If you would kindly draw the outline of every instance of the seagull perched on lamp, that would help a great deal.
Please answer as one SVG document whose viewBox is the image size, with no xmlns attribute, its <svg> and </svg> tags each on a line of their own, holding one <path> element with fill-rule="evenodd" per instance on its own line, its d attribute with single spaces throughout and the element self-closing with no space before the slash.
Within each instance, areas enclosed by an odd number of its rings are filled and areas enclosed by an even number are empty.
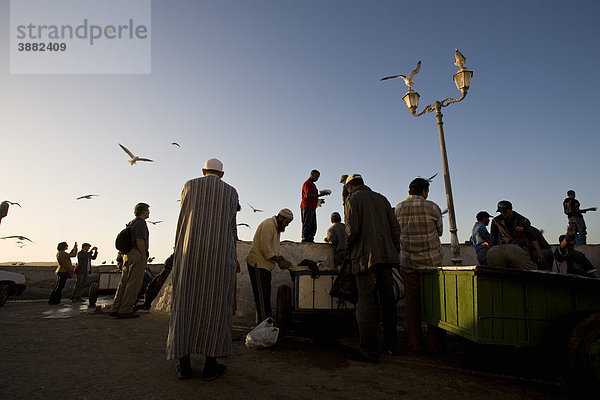
<svg viewBox="0 0 600 400">
<path fill-rule="evenodd" d="M 461 68 L 461 69 L 464 68 L 465 63 L 466 61 L 466 57 L 457 49 L 455 49 L 455 65 Z"/>
<path fill-rule="evenodd" d="M 402 75 L 397 75 L 385 77 L 381 79 L 381 81 L 391 79 L 400 78 L 398 77 L 403 78 L 403 80 L 410 90 L 414 84 L 414 77 L 420 70 L 421 65 L 421 61 L 420 60 L 417 64 L 416 68 L 410 72 L 408 76 Z"/>
<path fill-rule="evenodd" d="M 125 152 L 130 156 L 130 158 L 129 162 L 132 166 L 136 164 L 137 161 L 153 162 L 153 160 L 136 156 L 129 150 L 125 147 L 123 145 L 119 144 L 119 145 L 123 150 Z"/>
</svg>

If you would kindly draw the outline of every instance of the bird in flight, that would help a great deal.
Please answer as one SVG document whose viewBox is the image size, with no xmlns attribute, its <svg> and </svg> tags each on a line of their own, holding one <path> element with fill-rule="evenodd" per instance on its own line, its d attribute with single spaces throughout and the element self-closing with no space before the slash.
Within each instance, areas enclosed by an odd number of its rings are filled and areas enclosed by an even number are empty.
<svg viewBox="0 0 600 400">
<path fill-rule="evenodd" d="M 153 160 L 136 156 L 129 150 L 125 147 L 123 145 L 119 144 L 119 145 L 123 150 L 125 152 L 130 156 L 130 160 L 128 160 L 131 165 L 133 166 L 138 161 L 153 162 Z"/>
<path fill-rule="evenodd" d="M 248 204 L 253 211 L 254 212 L 263 212 L 263 210 L 257 209 L 252 206 L 248 203 Z"/>
<path fill-rule="evenodd" d="M 147 220 L 147 222 L 152 224 L 155 225 L 163 222 L 165 222 L 161 220 L 157 221 L 151 221 Z"/>
<path fill-rule="evenodd" d="M 26 240 L 33 243 L 34 242 L 30 239 L 24 236 L 18 235 L 12 235 L 10 236 L 0 237 L 0 239 L 17 239 L 20 241 L 24 241 Z"/>
<path fill-rule="evenodd" d="M 21 208 L 22 208 L 20 204 L 16 202 L 12 202 L 7 200 L 3 201 L 11 205 L 16 205 L 20 207 Z"/>
<path fill-rule="evenodd" d="M 101 263 L 102 265 L 106 264 L 107 261 L 106 260 Z"/>
<path fill-rule="evenodd" d="M 98 197 L 99 195 L 92 194 L 88 194 L 88 195 L 81 196 L 77 198 L 76 199 L 76 200 L 85 199 L 92 199 L 92 197 Z"/>
<path fill-rule="evenodd" d="M 455 65 L 463 69 L 466 61 L 466 58 L 457 48 L 455 51 Z"/>
<path fill-rule="evenodd" d="M 245 226 L 249 228 L 251 228 L 249 224 L 245 223 L 238 223 L 237 226 Z"/>
<path fill-rule="evenodd" d="M 156 257 L 149 257 L 147 261 L 149 263 L 153 262 L 155 258 Z"/>
<path fill-rule="evenodd" d="M 171 142 L 171 145 L 179 147 L 182 147 L 176 142 Z"/>
<path fill-rule="evenodd" d="M 402 75 L 397 75 L 385 77 L 381 79 L 381 81 L 391 79 L 399 78 L 403 78 L 404 82 L 408 86 L 410 90 L 414 84 L 414 75 L 416 75 L 420 70 L 421 65 L 421 61 L 420 60 L 417 64 L 416 68 L 410 72 L 408 76 Z"/>
</svg>

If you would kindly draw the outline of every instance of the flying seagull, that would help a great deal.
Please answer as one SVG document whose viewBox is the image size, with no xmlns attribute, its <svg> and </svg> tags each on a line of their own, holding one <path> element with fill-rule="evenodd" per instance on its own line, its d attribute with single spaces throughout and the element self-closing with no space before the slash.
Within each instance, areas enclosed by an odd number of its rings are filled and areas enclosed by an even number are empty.
<svg viewBox="0 0 600 400">
<path fill-rule="evenodd" d="M 34 242 L 30 239 L 24 236 L 18 235 L 12 235 L 10 236 L 0 237 L 0 239 L 17 239 L 21 241 L 27 240 L 28 241 L 33 243 Z"/>
<path fill-rule="evenodd" d="M 102 265 L 106 264 L 107 261 L 106 260 L 101 263 Z"/>
<path fill-rule="evenodd" d="M 248 204 L 253 211 L 254 212 L 263 212 L 263 210 L 257 209 L 252 206 L 248 203 Z"/>
<path fill-rule="evenodd" d="M 154 225 L 156 225 L 156 224 L 164 222 L 165 221 L 159 220 L 161 221 L 151 221 L 147 220 L 146 222 L 150 223 Z"/>
<path fill-rule="evenodd" d="M 150 263 L 154 261 L 155 257 L 149 257 L 147 260 L 148 263 Z"/>
<path fill-rule="evenodd" d="M 176 142 L 171 142 L 171 145 L 179 147 L 182 147 Z"/>
<path fill-rule="evenodd" d="M 425 180 L 427 180 L 429 182 L 430 182 L 436 177 L 438 173 L 435 174 L 429 178 Z"/>
<path fill-rule="evenodd" d="M 455 51 L 455 65 L 461 68 L 464 68 L 464 65 L 466 61 L 466 57 L 457 49 Z"/>
<path fill-rule="evenodd" d="M 153 162 L 153 160 L 145 158 L 137 157 L 139 156 L 134 156 L 134 154 L 125 147 L 123 145 L 119 144 L 119 145 L 130 157 L 129 163 L 133 166 L 137 161 L 140 161 Z"/>
<path fill-rule="evenodd" d="M 3 201 L 11 205 L 16 205 L 20 207 L 21 208 L 22 208 L 20 204 L 16 202 L 12 202 L 7 200 Z"/>
<path fill-rule="evenodd" d="M 408 76 L 402 75 L 397 75 L 385 77 L 381 79 L 381 81 L 391 79 L 400 78 L 398 77 L 403 78 L 403 79 L 406 85 L 411 89 L 414 84 L 414 75 L 418 73 L 420 70 L 421 65 L 421 61 L 419 61 L 415 69 L 411 71 L 409 75 Z"/>
<path fill-rule="evenodd" d="M 88 195 L 81 196 L 77 198 L 76 199 L 76 200 L 85 199 L 92 199 L 92 197 L 98 197 L 99 195 L 92 194 L 88 194 Z"/>
<path fill-rule="evenodd" d="M 237 226 L 245 226 L 249 228 L 251 228 L 249 224 L 245 223 L 238 223 Z"/>
</svg>

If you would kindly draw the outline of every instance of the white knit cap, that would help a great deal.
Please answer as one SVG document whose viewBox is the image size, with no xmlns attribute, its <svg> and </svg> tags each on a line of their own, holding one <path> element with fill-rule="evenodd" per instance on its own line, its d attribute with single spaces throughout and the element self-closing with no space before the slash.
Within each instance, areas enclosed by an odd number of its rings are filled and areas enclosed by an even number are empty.
<svg viewBox="0 0 600 400">
<path fill-rule="evenodd" d="M 278 214 L 279 215 L 285 218 L 291 220 L 289 221 L 293 220 L 294 217 L 292 211 L 286 208 L 284 208 L 280 210 Z"/>
<path fill-rule="evenodd" d="M 223 166 L 222 162 L 215 158 L 206 160 L 204 165 L 204 169 L 217 171 L 219 172 L 223 172 Z"/>
</svg>

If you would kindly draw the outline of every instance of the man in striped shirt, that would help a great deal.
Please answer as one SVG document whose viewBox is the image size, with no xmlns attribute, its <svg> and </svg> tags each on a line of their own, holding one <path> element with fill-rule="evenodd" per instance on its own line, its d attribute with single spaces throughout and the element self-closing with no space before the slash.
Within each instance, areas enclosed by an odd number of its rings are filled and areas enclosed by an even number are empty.
<svg viewBox="0 0 600 400">
<path fill-rule="evenodd" d="M 421 337 L 421 325 L 419 315 L 419 277 L 416 270 L 417 267 L 432 266 L 442 266 L 441 244 L 439 238 L 443 232 L 443 227 L 441 210 L 437 204 L 427 199 L 429 192 L 429 181 L 422 178 L 416 178 L 409 184 L 409 195 L 406 200 L 398 204 L 395 209 L 395 214 L 400 225 L 400 245 L 401 249 L 400 264 L 400 272 L 405 286 L 407 314 L 407 324 L 410 343 L 413 350 L 419 352 L 423 351 Z M 429 345 L 432 352 L 439 350 L 435 338 L 437 334 L 434 326 L 428 326 Z"/>
</svg>

